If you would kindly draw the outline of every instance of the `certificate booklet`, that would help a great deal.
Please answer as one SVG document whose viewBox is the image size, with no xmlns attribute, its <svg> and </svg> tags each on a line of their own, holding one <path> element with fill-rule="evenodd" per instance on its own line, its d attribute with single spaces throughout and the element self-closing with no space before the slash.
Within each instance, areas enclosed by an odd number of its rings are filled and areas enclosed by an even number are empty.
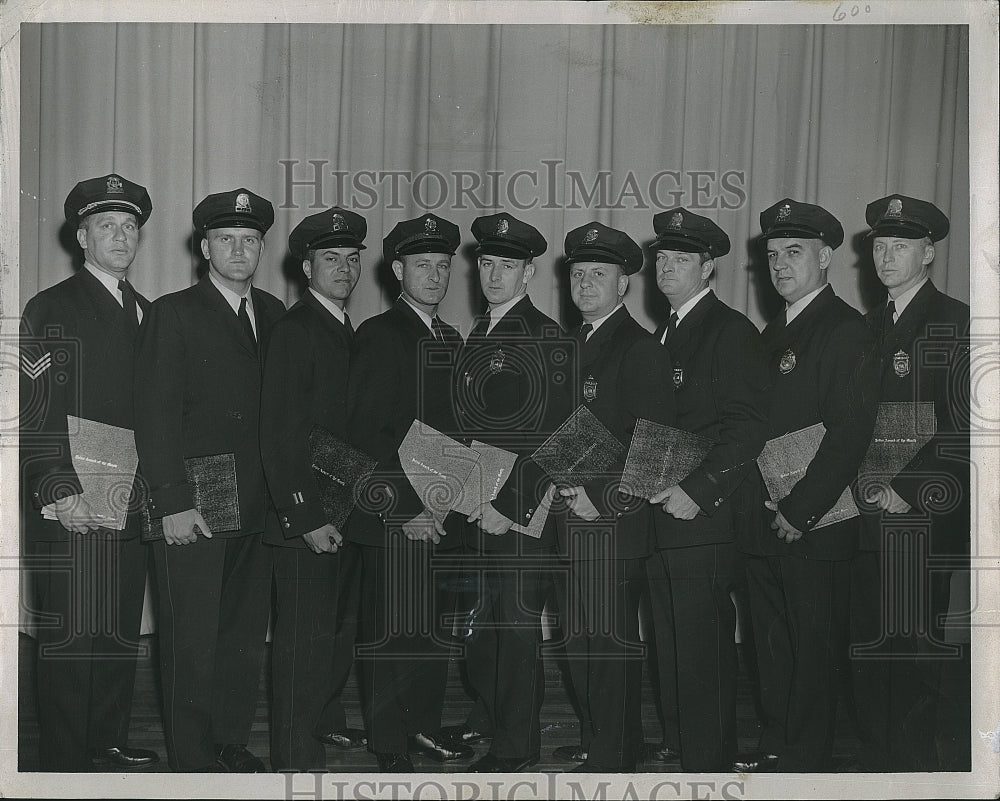
<svg viewBox="0 0 1000 801">
<path fill-rule="evenodd" d="M 623 456 L 625 448 L 585 405 L 580 405 L 567 419 L 532 455 L 532 459 L 558 486 L 577 486 L 606 475 Z"/>
<path fill-rule="evenodd" d="M 73 416 L 67 415 L 68 433 L 72 462 L 83 489 L 82 496 L 94 512 L 106 517 L 105 529 L 124 530 L 138 462 L 133 430 Z M 55 513 L 46 508 L 42 515 L 48 519 L 55 519 Z"/>
<path fill-rule="evenodd" d="M 817 452 L 827 429 L 821 422 L 808 427 L 768 441 L 757 460 L 763 478 L 771 499 L 776 502 L 786 497 L 798 481 L 802 478 Z M 813 528 L 817 529 L 858 516 L 859 512 L 848 485 L 831 509 L 823 516 Z"/>
<path fill-rule="evenodd" d="M 637 419 L 620 485 L 620 492 L 647 499 L 666 488 L 676 485 L 691 474 L 702 462 L 715 443 L 710 439 L 675 428 L 643 419 Z"/>
<path fill-rule="evenodd" d="M 860 498 L 865 498 L 871 486 L 886 486 L 915 456 L 919 450 L 931 440 L 938 428 L 933 402 L 882 402 L 879 406 L 872 442 L 859 470 L 858 492 Z"/>
<path fill-rule="evenodd" d="M 443 522 L 454 505 L 461 502 L 464 488 L 480 457 L 476 452 L 419 420 L 414 420 L 406 434 L 398 450 L 400 464 L 410 483 L 425 506 L 439 522 Z"/>
<path fill-rule="evenodd" d="M 195 506 L 212 532 L 236 531 L 241 527 L 237 478 L 234 453 L 222 454 L 188 458 L 184 460 L 188 483 L 192 489 Z M 162 519 L 149 517 L 147 506 L 143 506 L 143 540 L 150 541 L 163 539 Z"/>
<path fill-rule="evenodd" d="M 312 461 L 311 467 L 319 490 L 322 507 L 327 518 L 338 530 L 342 528 L 376 465 L 376 460 L 367 454 L 345 442 L 320 426 L 314 426 L 309 436 L 309 444 Z"/>
</svg>

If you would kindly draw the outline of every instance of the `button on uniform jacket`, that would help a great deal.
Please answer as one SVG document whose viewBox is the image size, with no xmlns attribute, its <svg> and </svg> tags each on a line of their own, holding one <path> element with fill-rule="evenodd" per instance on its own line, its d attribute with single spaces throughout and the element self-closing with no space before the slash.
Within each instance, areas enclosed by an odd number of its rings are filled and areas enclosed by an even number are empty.
<svg viewBox="0 0 1000 801">
<path fill-rule="evenodd" d="M 21 323 L 20 418 L 20 453 L 24 488 L 36 509 L 82 491 L 70 457 L 66 414 L 130 429 L 134 427 L 132 391 L 136 334 L 122 307 L 93 274 L 83 267 L 76 274 L 32 297 L 25 308 Z M 57 541 L 70 536 L 57 520 L 44 520 L 38 511 L 29 511 L 28 535 L 40 541 Z M 121 536 L 129 538 L 138 535 L 138 514 L 130 514 Z M 137 294 L 137 301 L 145 316 L 149 312 L 149 301 Z"/>
<path fill-rule="evenodd" d="M 612 540 L 609 545 L 614 558 L 637 558 L 649 555 L 653 549 L 652 509 L 646 500 L 617 493 L 621 475 L 637 419 L 641 418 L 666 425 L 675 425 L 675 402 L 671 378 L 670 354 L 623 306 L 613 313 L 580 347 L 580 366 L 575 387 L 575 403 L 585 405 L 623 445 L 622 458 L 608 469 L 607 475 L 584 484 L 589 498 L 601 514 L 601 519 L 589 524 L 569 512 L 559 516 L 560 551 L 566 555 L 569 546 L 568 535 L 573 527 L 605 529 Z M 588 401 L 588 384 L 593 398 Z"/>
<path fill-rule="evenodd" d="M 266 495 L 258 435 L 261 380 L 260 360 L 236 314 L 206 274 L 195 286 L 160 298 L 153 303 L 140 333 L 135 381 L 136 442 L 143 474 L 150 487 L 150 510 L 154 517 L 172 514 L 196 507 L 183 465 L 186 457 L 231 453 L 235 455 L 241 526 L 239 531 L 212 533 L 216 537 L 242 536 L 263 531 Z M 251 292 L 259 350 L 265 349 L 271 327 L 285 309 L 280 300 L 254 287 Z"/>
<path fill-rule="evenodd" d="M 827 429 L 818 451 L 806 472 L 779 507 L 788 522 L 806 534 L 791 545 L 781 541 L 769 527 L 774 514 L 764 511 L 754 536 L 752 527 L 741 533 L 740 546 L 752 554 L 794 556 L 825 559 L 847 559 L 855 552 L 858 544 L 858 523 L 854 518 L 815 530 L 811 529 L 835 503 L 845 488 L 855 480 L 858 467 L 870 444 L 878 398 L 876 388 L 865 358 L 872 346 L 872 336 L 862 316 L 834 294 L 833 289 L 827 285 L 787 327 L 782 316 L 767 326 L 762 337 L 770 375 L 768 440 L 822 422 Z"/>
<path fill-rule="evenodd" d="M 399 525 L 410 520 L 424 509 L 423 503 L 408 481 L 399 463 L 398 448 L 415 418 L 448 436 L 454 436 L 457 427 L 451 393 L 455 362 L 463 340 L 455 329 L 442 322 L 443 342 L 436 342 L 427 326 L 408 303 L 400 297 L 390 309 L 365 321 L 357 330 L 353 343 L 347 395 L 348 424 L 344 433 L 349 442 L 377 459 L 378 465 L 364 497 L 347 522 L 345 536 L 365 545 L 384 546 L 388 545 L 386 523 Z M 443 537 L 438 550 L 460 546 L 460 534 Z M 458 516 L 453 513 L 445 524 L 450 530 L 457 525 Z"/>
<path fill-rule="evenodd" d="M 268 487 L 276 515 L 268 515 L 264 538 L 269 544 L 307 547 L 301 536 L 328 523 L 313 473 L 309 436 L 314 426 L 319 426 L 342 438 L 346 422 L 346 396 L 350 356 L 351 336 L 346 327 L 308 290 L 275 324 L 270 335 L 264 365 L 260 421 L 260 436 L 262 460 Z"/>
<path fill-rule="evenodd" d="M 575 343 L 565 336 L 557 323 L 534 307 L 527 294 L 500 319 L 489 333 L 484 332 L 488 317 L 480 317 L 461 354 L 457 370 L 455 393 L 462 432 L 467 444 L 476 439 L 514 453 L 518 457 L 512 472 L 493 502 L 494 509 L 516 523 L 527 525 L 550 482 L 530 456 L 572 412 L 570 393 L 574 364 Z M 514 531 L 498 536 L 482 534 L 477 525 L 468 527 L 466 535 L 473 550 L 508 553 L 549 547 L 555 543 L 555 531 L 550 514 L 540 539 L 536 540 Z"/>
<path fill-rule="evenodd" d="M 942 293 L 929 281 L 914 296 L 888 334 L 883 339 L 884 321 L 888 306 L 884 303 L 869 313 L 866 318 L 876 338 L 875 367 L 883 402 L 907 402 L 928 401 L 934 403 L 938 432 L 891 483 L 892 488 L 917 511 L 932 515 L 934 522 L 932 552 L 958 553 L 968 541 L 970 529 L 969 398 L 970 394 L 969 343 L 968 339 L 970 311 L 967 305 Z M 876 550 L 880 547 L 879 514 L 865 515 L 862 548 Z"/>
<path fill-rule="evenodd" d="M 662 504 L 653 508 L 658 547 L 679 547 L 733 541 L 735 527 L 752 525 L 758 518 L 758 509 L 745 509 L 746 493 L 736 492 L 748 475 L 755 476 L 755 460 L 768 437 L 768 372 L 760 335 L 752 323 L 743 315 L 721 302 L 711 291 L 685 315 L 667 343 L 674 369 L 668 388 L 673 391 L 677 428 L 708 438 L 716 443 L 698 468 L 679 484 L 701 509 L 693 520 L 679 520 L 662 511 Z M 657 330 L 657 342 L 662 338 L 666 326 Z"/>
</svg>

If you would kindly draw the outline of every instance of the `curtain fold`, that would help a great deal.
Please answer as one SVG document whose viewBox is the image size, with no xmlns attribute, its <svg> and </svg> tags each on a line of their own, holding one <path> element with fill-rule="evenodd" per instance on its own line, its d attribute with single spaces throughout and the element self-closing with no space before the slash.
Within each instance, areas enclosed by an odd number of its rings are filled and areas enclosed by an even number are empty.
<svg viewBox="0 0 1000 801">
<path fill-rule="evenodd" d="M 399 220 L 419 213 L 422 202 L 460 225 L 467 240 L 472 219 L 502 207 L 535 223 L 550 241 L 531 288 L 536 304 L 570 324 L 574 319 L 560 262 L 564 232 L 593 218 L 623 228 L 641 243 L 651 240 L 653 212 L 682 204 L 715 218 L 733 238 L 733 252 L 719 263 L 714 285 L 719 295 L 762 326 L 779 305 L 757 251 L 758 212 L 784 195 L 822 204 L 841 219 L 849 238 L 836 254 L 830 278 L 839 294 L 860 309 L 880 299 L 863 242 L 865 203 L 892 191 L 928 198 L 950 214 L 953 234 L 939 248 L 932 276 L 946 291 L 968 300 L 968 31 L 962 26 L 400 26 L 277 24 L 59 24 L 24 25 L 22 34 L 22 151 L 21 301 L 72 272 L 75 244 L 60 228 L 64 195 L 80 179 L 116 169 L 149 188 L 155 206 L 133 271 L 134 284 L 153 298 L 192 283 L 200 260 L 190 221 L 191 207 L 207 193 L 244 185 L 271 199 L 277 210 L 256 283 L 291 304 L 302 290 L 300 267 L 287 254 L 286 235 L 303 216 L 333 203 L 355 207 L 370 223 L 364 273 L 350 305 L 357 321 L 386 309 L 396 289 L 381 256 L 380 238 Z M 470 247 L 458 257 L 442 315 L 466 331 L 480 303 Z M 652 329 L 664 312 L 648 267 L 633 280 L 627 303 L 638 319 Z"/>
</svg>

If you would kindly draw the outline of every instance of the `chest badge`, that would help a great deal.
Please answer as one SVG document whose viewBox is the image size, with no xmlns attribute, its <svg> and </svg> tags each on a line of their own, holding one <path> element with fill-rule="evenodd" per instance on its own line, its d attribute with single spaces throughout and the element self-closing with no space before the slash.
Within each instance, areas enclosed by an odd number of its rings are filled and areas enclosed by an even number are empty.
<svg viewBox="0 0 1000 801">
<path fill-rule="evenodd" d="M 684 384 L 684 369 L 681 367 L 674 367 L 672 373 L 672 379 L 675 390 L 680 389 Z"/>
<path fill-rule="evenodd" d="M 904 350 L 898 350 L 893 357 L 893 368 L 895 373 L 898 378 L 903 378 L 910 374 L 910 357 Z"/>
<path fill-rule="evenodd" d="M 787 349 L 782 355 L 779 362 L 778 367 L 781 374 L 788 374 L 795 368 L 797 361 L 795 353 L 791 349 Z"/>
<path fill-rule="evenodd" d="M 591 375 L 584 381 L 583 390 L 584 399 L 589 402 L 594 400 L 597 396 L 598 386 L 598 381 Z"/>
<path fill-rule="evenodd" d="M 492 354 L 489 367 L 491 373 L 495 375 L 501 372 L 503 368 L 505 357 L 505 355 L 502 348 L 498 347 L 496 351 Z"/>
</svg>

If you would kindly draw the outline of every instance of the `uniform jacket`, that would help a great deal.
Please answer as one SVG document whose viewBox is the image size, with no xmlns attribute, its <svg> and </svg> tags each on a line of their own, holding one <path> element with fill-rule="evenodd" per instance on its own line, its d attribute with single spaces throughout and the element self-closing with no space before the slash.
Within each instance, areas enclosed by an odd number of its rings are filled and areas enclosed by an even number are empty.
<svg viewBox="0 0 1000 801">
<path fill-rule="evenodd" d="M 858 468 L 871 440 L 878 397 L 870 376 L 865 374 L 865 357 L 872 345 L 871 334 L 861 315 L 833 293 L 832 287 L 826 286 L 787 327 L 783 315 L 765 328 L 763 340 L 771 382 L 768 440 L 822 422 L 827 431 L 806 473 L 778 506 L 787 520 L 805 535 L 792 544 L 784 543 L 768 526 L 774 515 L 764 510 L 759 527 L 751 528 L 744 546 L 750 553 L 825 559 L 847 559 L 858 546 L 858 520 L 851 519 L 815 530 L 811 529 L 836 502 L 843 490 L 855 480 Z"/>
<path fill-rule="evenodd" d="M 970 530 L 969 398 L 970 394 L 969 341 L 970 310 L 967 305 L 942 293 L 929 280 L 914 296 L 886 337 L 882 335 L 887 306 L 885 302 L 866 316 L 876 340 L 874 356 L 882 401 L 906 402 L 933 401 L 938 432 L 891 483 L 892 488 L 920 514 L 929 516 L 934 523 L 932 551 L 946 553 L 959 552 L 967 544 Z M 866 549 L 879 549 L 881 514 L 865 514 L 861 546 Z M 902 518 L 891 514 L 887 519 Z"/>
<path fill-rule="evenodd" d="M 557 323 L 534 307 L 526 294 L 496 324 L 488 334 L 482 329 L 488 318 L 480 317 L 461 353 L 457 370 L 455 391 L 460 425 L 467 445 L 473 438 L 510 451 L 518 456 L 513 471 L 492 504 L 496 510 L 516 523 L 527 525 L 550 482 L 529 457 L 569 415 L 572 409 L 568 387 L 572 385 L 575 343 L 566 337 Z M 555 530 L 551 514 L 539 541 L 514 531 L 498 536 L 485 534 L 471 525 L 466 532 L 473 550 L 507 553 L 548 547 L 555 544 Z"/>
<path fill-rule="evenodd" d="M 749 520 L 745 518 L 744 494 L 736 492 L 748 475 L 755 472 L 755 461 L 768 437 L 768 371 L 759 332 L 745 316 L 722 303 L 711 291 L 683 317 L 667 344 L 674 367 L 670 383 L 676 407 L 676 428 L 706 437 L 716 443 L 698 468 L 679 484 L 702 510 L 692 521 L 679 520 L 664 512 L 661 504 L 653 508 L 658 547 L 677 547 L 733 541 L 735 528 L 757 519 L 756 509 Z M 661 340 L 666 326 L 660 326 L 656 339 Z"/>
<path fill-rule="evenodd" d="M 271 328 L 285 308 L 276 297 L 253 287 L 251 294 L 256 325 L 257 349 L 248 341 L 238 318 L 207 274 L 193 287 L 161 297 L 153 303 L 140 333 L 135 379 L 136 442 L 143 474 L 150 487 L 149 509 L 154 518 L 195 508 L 192 490 L 185 477 L 184 458 L 229 453 L 235 455 L 241 527 L 238 531 L 213 533 L 214 537 L 231 537 L 259 533 L 264 527 L 266 496 L 258 433 L 261 383 L 261 360 L 256 352 L 265 348 Z"/>
<path fill-rule="evenodd" d="M 312 468 L 309 435 L 315 425 L 341 437 L 346 426 L 346 395 L 352 336 L 344 325 L 326 309 L 311 291 L 307 291 L 275 324 L 269 337 L 262 381 L 260 424 L 261 456 L 270 496 L 276 513 L 268 516 L 264 540 L 270 544 L 307 547 L 301 536 L 329 522 L 324 514 Z"/>
<path fill-rule="evenodd" d="M 448 436 L 454 436 L 457 428 L 451 392 L 454 367 L 462 341 L 460 333 L 442 322 L 443 342 L 437 342 L 426 325 L 401 296 L 390 309 L 364 322 L 358 329 L 353 342 L 347 394 L 348 425 L 344 433 L 348 441 L 377 459 L 378 465 L 363 502 L 352 513 L 346 527 L 346 536 L 356 542 L 384 547 L 387 543 L 386 524 L 403 524 L 418 515 L 425 507 L 399 465 L 398 449 L 415 418 Z M 460 533 L 442 539 L 441 549 L 456 547 L 461 544 Z M 457 515 L 449 515 L 448 526 L 456 526 Z"/>
<path fill-rule="evenodd" d="M 648 556 L 654 548 L 652 508 L 645 500 L 618 493 L 618 488 L 636 421 L 641 418 L 666 425 L 675 425 L 675 399 L 672 391 L 670 353 L 622 307 L 615 311 L 581 346 L 580 367 L 576 383 L 575 405 L 584 404 L 624 446 L 622 457 L 604 476 L 584 485 L 589 498 L 601 514 L 599 520 L 587 523 L 569 512 L 559 516 L 560 551 L 565 554 L 570 543 L 566 538 L 573 529 L 603 529 L 612 540 L 608 547 L 599 546 L 595 554 L 612 553 L 618 558 L 635 558 Z"/>
<path fill-rule="evenodd" d="M 93 274 L 83 267 L 72 276 L 34 296 L 26 305 L 21 323 L 20 414 L 19 418 L 22 483 L 32 505 L 37 510 L 65 496 L 82 492 L 70 455 L 66 414 L 130 429 L 134 426 L 132 396 L 133 368 L 136 336 L 122 307 Z M 43 542 L 65 539 L 69 534 L 58 521 L 43 520 L 39 511 L 27 510 L 28 535 Z M 128 538 L 138 535 L 138 514 L 130 513 L 121 536 Z M 137 303 L 146 316 L 150 302 L 137 294 Z"/>
</svg>

